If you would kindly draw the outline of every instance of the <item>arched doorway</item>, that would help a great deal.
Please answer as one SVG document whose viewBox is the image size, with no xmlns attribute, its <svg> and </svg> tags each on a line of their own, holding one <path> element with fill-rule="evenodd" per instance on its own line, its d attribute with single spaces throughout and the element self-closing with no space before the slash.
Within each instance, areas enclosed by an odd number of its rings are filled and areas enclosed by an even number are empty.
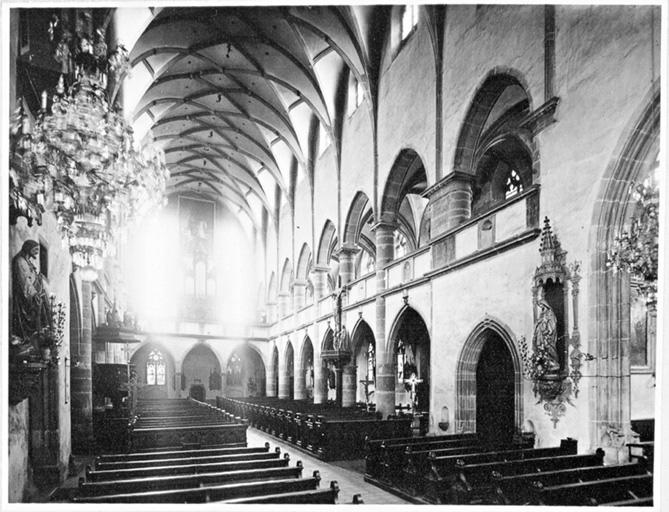
<svg viewBox="0 0 669 512">
<path fill-rule="evenodd" d="M 485 341 L 480 353 L 476 370 L 476 430 L 485 441 L 492 443 L 509 443 L 512 439 L 515 428 L 514 407 L 515 403 L 514 390 L 514 370 L 513 361 L 508 349 L 500 336 L 492 331 L 487 331 Z"/>
<path fill-rule="evenodd" d="M 491 436 L 494 443 L 496 436 L 503 440 L 511 436 L 519 429 L 522 416 L 521 384 L 522 382 L 520 360 L 513 339 L 508 328 L 494 318 L 486 318 L 474 329 L 465 342 L 459 357 L 456 372 L 456 391 L 455 432 L 478 432 L 485 436 Z"/>
<path fill-rule="evenodd" d="M 304 393 L 304 397 L 295 397 L 298 398 L 305 398 L 310 400 L 313 399 L 314 385 L 314 354 L 312 342 L 308 336 L 307 336 L 304 341 L 302 349 L 300 373 L 300 379 L 303 379 Z"/>
<path fill-rule="evenodd" d="M 369 325 L 364 320 L 360 320 L 356 325 L 353 331 L 352 340 L 352 344 L 354 352 L 354 363 L 356 367 L 356 401 L 364 403 L 374 404 L 375 375 L 376 371 L 375 352 L 376 347 L 374 335 Z"/>
<path fill-rule="evenodd" d="M 168 352 L 160 347 L 153 343 L 148 343 L 140 348 L 132 355 L 130 363 L 133 365 L 136 372 L 137 388 L 137 395 L 138 399 L 149 398 L 166 398 L 173 397 L 176 388 L 175 381 L 175 372 L 174 363 Z"/>
<path fill-rule="evenodd" d="M 415 396 L 416 412 L 429 412 L 430 358 L 430 337 L 426 324 L 418 312 L 412 308 L 407 306 L 400 314 L 395 324 L 392 339 L 394 354 L 396 380 L 395 393 L 395 405 L 410 405 Z"/>
<path fill-rule="evenodd" d="M 265 369 L 263 361 L 257 351 L 248 346 L 244 346 L 235 350 L 228 359 L 224 376 L 224 395 L 227 397 L 256 397 L 265 395 Z"/>
<path fill-rule="evenodd" d="M 204 393 L 203 401 L 207 398 L 214 398 L 217 392 L 221 392 L 222 388 L 221 381 L 221 368 L 217 357 L 210 347 L 200 342 L 190 350 L 184 359 L 182 366 L 182 378 L 185 385 L 185 388 L 189 390 L 189 395 L 197 399 L 196 396 L 201 396 L 203 389 Z"/>
</svg>

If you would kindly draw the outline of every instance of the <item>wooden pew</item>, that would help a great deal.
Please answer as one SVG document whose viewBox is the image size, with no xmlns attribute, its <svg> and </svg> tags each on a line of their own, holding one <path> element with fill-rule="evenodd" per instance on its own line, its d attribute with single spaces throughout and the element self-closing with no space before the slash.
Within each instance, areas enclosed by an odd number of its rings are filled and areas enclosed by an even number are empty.
<svg viewBox="0 0 669 512">
<path fill-rule="evenodd" d="M 594 454 L 572 455 L 563 455 L 516 460 L 464 465 L 459 468 L 457 478 L 450 486 L 450 493 L 444 483 L 432 481 L 425 489 L 429 500 L 434 499 L 438 502 L 449 503 L 463 503 L 467 504 L 478 502 L 490 495 L 494 487 L 496 477 L 532 473 L 548 472 L 556 470 L 573 470 L 577 468 L 603 465 L 604 453 L 601 449 Z M 444 495 L 450 497 L 444 499 Z"/>
<path fill-rule="evenodd" d="M 192 426 L 170 427 L 140 428 L 134 428 L 130 435 L 132 451 L 147 448 L 178 448 L 184 445 L 193 444 L 201 446 L 218 446 L 233 443 L 245 443 L 247 424 L 241 424 L 227 423 L 225 424 Z"/>
<path fill-rule="evenodd" d="M 162 476 L 231 471 L 249 469 L 260 469 L 267 468 L 284 467 L 288 466 L 289 458 L 288 454 L 284 454 L 284 458 L 279 458 L 277 454 L 268 454 L 277 456 L 261 460 L 247 460 L 213 463 L 165 466 L 101 471 L 93 470 L 89 467 L 86 468 L 86 481 L 100 481 Z"/>
<path fill-rule="evenodd" d="M 541 448 L 528 448 L 494 451 L 483 451 L 479 453 L 440 456 L 435 452 L 429 455 L 430 471 L 425 471 L 425 466 L 419 466 L 409 463 L 404 469 L 406 490 L 413 495 L 424 494 L 427 484 L 437 489 L 453 484 L 459 474 L 460 468 L 468 464 L 479 464 L 489 462 L 502 462 L 534 458 L 551 457 L 562 455 L 575 455 L 577 450 L 577 442 L 572 439 L 563 439 L 559 447 Z"/>
<path fill-rule="evenodd" d="M 646 474 L 618 478 L 614 478 L 544 487 L 541 483 L 536 486 L 536 495 L 534 504 L 541 505 L 561 505 L 565 506 L 574 505 L 604 505 L 617 502 L 625 502 L 642 498 L 651 498 L 653 490 L 653 476 Z"/>
<path fill-rule="evenodd" d="M 256 496 L 284 493 L 318 489 L 320 478 L 316 470 L 312 478 L 269 480 L 217 485 L 199 488 L 175 489 L 157 491 L 133 492 L 78 497 L 73 500 L 74 502 L 99 503 L 201 503 Z"/>
<path fill-rule="evenodd" d="M 188 457 L 212 455 L 232 453 L 252 453 L 265 451 L 269 451 L 270 443 L 265 443 L 264 447 L 247 447 L 245 443 L 233 443 L 224 447 L 216 448 L 187 450 L 185 449 L 179 450 L 142 452 L 123 454 L 103 455 L 96 457 L 95 462 L 119 462 L 135 460 L 147 460 L 171 458 Z"/>
<path fill-rule="evenodd" d="M 490 497 L 489 504 L 510 504 L 525 505 L 532 502 L 533 486 L 536 482 L 540 482 L 544 487 L 584 481 L 591 481 L 637 475 L 648 474 L 645 463 L 632 463 L 609 466 L 593 466 L 578 468 L 560 469 L 538 473 L 529 473 L 506 476 L 498 474 L 494 476 L 495 491 Z"/>
<path fill-rule="evenodd" d="M 274 494 L 255 496 L 221 501 L 222 503 L 231 504 L 265 504 L 274 503 L 279 504 L 283 503 L 298 504 L 336 504 L 339 492 L 339 488 L 336 481 L 332 481 L 329 489 L 321 489 Z M 357 504 L 362 503 L 362 500 L 356 501 L 354 496 L 353 504 Z"/>
<path fill-rule="evenodd" d="M 303 467 L 299 460 L 296 467 L 267 468 L 263 469 L 251 469 L 211 473 L 198 473 L 174 476 L 176 475 L 119 480 L 112 480 L 96 482 L 84 482 L 82 477 L 79 482 L 78 497 L 95 496 L 133 492 L 151 491 L 169 489 L 183 489 L 192 488 L 243 481 L 266 480 L 301 478 Z"/>
<path fill-rule="evenodd" d="M 166 466 L 191 465 L 241 461 L 264 460 L 276 458 L 280 452 L 280 448 L 277 447 L 275 453 L 264 450 L 247 453 L 229 453 L 221 455 L 215 455 L 175 458 L 163 459 L 139 460 L 135 460 L 119 462 L 98 462 L 94 465 L 94 469 L 98 471 L 134 469 L 137 468 L 156 468 Z"/>
</svg>

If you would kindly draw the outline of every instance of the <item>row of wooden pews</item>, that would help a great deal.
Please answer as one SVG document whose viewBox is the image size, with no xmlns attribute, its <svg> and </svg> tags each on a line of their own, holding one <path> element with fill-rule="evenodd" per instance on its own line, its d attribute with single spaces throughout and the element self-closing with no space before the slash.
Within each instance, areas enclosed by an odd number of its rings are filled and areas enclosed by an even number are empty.
<svg viewBox="0 0 669 512">
<path fill-rule="evenodd" d="M 139 403 L 131 436 L 131 449 L 126 452 L 99 456 L 80 479 L 76 487 L 57 494 L 53 501 L 68 501 L 78 503 L 275 503 L 336 504 L 339 492 L 337 481 L 332 481 L 328 488 L 320 488 L 320 474 L 315 470 L 311 476 L 303 476 L 303 464 L 299 461 L 291 467 L 288 454 L 282 455 L 279 448 L 271 450 L 269 443 L 259 447 L 248 447 L 246 441 L 247 423 L 210 405 L 191 400 L 150 400 Z M 210 436 L 211 430 L 221 426 L 234 428 L 236 433 L 230 442 L 217 431 Z M 362 503 L 360 496 L 355 495 L 352 503 Z M 160 431 L 169 433 L 161 436 Z"/>
<path fill-rule="evenodd" d="M 601 449 L 593 454 L 577 454 L 577 442 L 572 439 L 562 440 L 559 447 L 533 448 L 533 439 L 528 437 L 518 439 L 507 445 L 484 443 L 477 434 L 458 434 L 443 436 L 368 440 L 366 455 L 366 481 L 396 493 L 416 503 L 548 505 L 652 505 L 652 474 L 644 458 L 635 463 L 603 467 L 604 453 Z"/>
<path fill-rule="evenodd" d="M 360 458 L 365 448 L 365 439 L 369 437 L 384 438 L 406 437 L 411 435 L 411 418 L 407 417 L 402 418 L 392 417 L 383 421 L 378 414 L 365 411 L 364 407 L 341 408 L 331 403 L 313 404 L 303 401 L 295 401 L 273 398 L 253 398 L 237 399 L 217 397 L 217 406 L 232 415 L 244 418 L 252 426 L 289 443 L 323 460 L 350 459 Z"/>
</svg>

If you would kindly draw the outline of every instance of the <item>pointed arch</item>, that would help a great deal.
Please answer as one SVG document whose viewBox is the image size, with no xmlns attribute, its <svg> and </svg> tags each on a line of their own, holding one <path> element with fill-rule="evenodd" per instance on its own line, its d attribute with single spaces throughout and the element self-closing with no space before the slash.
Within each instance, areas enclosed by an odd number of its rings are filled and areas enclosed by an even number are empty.
<svg viewBox="0 0 669 512">
<path fill-rule="evenodd" d="M 521 73 L 511 68 L 496 68 L 487 74 L 477 89 L 461 127 L 454 155 L 453 169 L 457 172 L 467 173 L 471 175 L 475 174 L 475 154 L 479 145 L 480 139 L 489 116 L 496 103 L 507 88 L 515 86 L 522 88 L 527 100 L 527 108 L 531 112 L 533 108 L 533 102 L 529 92 L 529 88 Z"/>
<path fill-rule="evenodd" d="M 514 423 L 517 430 L 521 428 L 523 415 L 522 386 L 522 368 L 519 354 L 516 348 L 515 337 L 509 327 L 499 320 L 491 316 L 487 316 L 476 325 L 467 338 L 459 354 L 456 370 L 456 395 L 455 432 L 476 432 L 476 371 L 479 358 L 490 333 L 499 337 L 510 354 L 513 365 L 514 379 Z"/>
<path fill-rule="evenodd" d="M 427 177 L 423 162 L 423 160 L 415 150 L 410 148 L 404 148 L 398 154 L 393 164 L 385 185 L 380 207 L 381 219 L 391 221 L 397 217 L 402 201 L 407 194 L 420 194 L 426 190 L 427 186 Z"/>
<path fill-rule="evenodd" d="M 277 290 L 276 273 L 272 272 L 270 276 L 269 283 L 267 290 L 266 303 L 274 303 L 277 298 Z"/>
<path fill-rule="evenodd" d="M 282 270 L 281 276 L 280 287 L 279 292 L 284 293 L 290 292 L 290 288 L 293 277 L 293 272 L 291 263 L 289 258 L 286 258 L 283 265 Z"/>
<path fill-rule="evenodd" d="M 363 217 L 368 208 L 373 208 L 367 195 L 361 191 L 357 191 L 352 201 L 347 214 L 346 219 L 343 237 L 343 243 L 353 244 L 358 243 L 358 239 L 363 226 L 362 225 Z"/>
<path fill-rule="evenodd" d="M 613 427 L 628 433 L 631 417 L 630 349 L 629 344 L 631 329 L 629 318 L 630 289 L 628 276 L 622 272 L 616 272 L 607 265 L 607 256 L 615 240 L 624 228 L 634 202 L 631 196 L 632 184 L 641 182 L 653 163 L 653 158 L 659 149 L 660 131 L 660 83 L 658 79 L 649 90 L 619 139 L 616 148 L 601 180 L 593 212 L 589 238 L 590 260 L 588 264 L 589 276 L 589 300 L 588 309 L 590 339 L 588 348 L 591 353 L 610 355 L 593 361 L 595 375 L 594 392 L 590 400 L 591 428 L 590 438 L 594 446 L 598 446 L 603 432 Z"/>
<path fill-rule="evenodd" d="M 311 250 L 307 243 L 304 243 L 301 249 L 295 274 L 297 280 L 305 281 L 308 277 L 309 266 L 311 263 Z"/>
<path fill-rule="evenodd" d="M 323 337 L 321 345 L 321 352 L 328 350 L 334 350 L 334 332 L 329 325 Z"/>
<path fill-rule="evenodd" d="M 336 238 L 336 229 L 334 223 L 328 219 L 326 221 L 319 240 L 317 259 L 317 264 L 319 265 L 328 266 L 330 258 L 332 254 L 333 243 Z"/>
</svg>

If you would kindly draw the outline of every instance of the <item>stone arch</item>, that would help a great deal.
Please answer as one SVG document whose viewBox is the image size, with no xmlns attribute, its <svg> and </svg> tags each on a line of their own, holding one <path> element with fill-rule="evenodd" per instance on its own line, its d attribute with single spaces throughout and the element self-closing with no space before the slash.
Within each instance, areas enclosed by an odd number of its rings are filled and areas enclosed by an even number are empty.
<svg viewBox="0 0 669 512">
<path fill-rule="evenodd" d="M 280 287 L 279 291 L 282 293 L 289 293 L 293 274 L 292 266 L 289 258 L 286 258 L 283 265 L 282 270 L 280 283 Z"/>
<path fill-rule="evenodd" d="M 298 258 L 298 262 L 296 271 L 295 276 L 297 280 L 305 281 L 308 277 L 309 265 L 311 261 L 311 250 L 306 242 L 304 243 L 301 249 L 300 254 Z"/>
<path fill-rule="evenodd" d="M 402 200 L 407 193 L 422 193 L 427 187 L 427 175 L 424 167 L 423 160 L 415 150 L 410 148 L 405 148 L 399 152 L 393 164 L 385 185 L 384 191 L 381 202 L 380 214 L 381 220 L 391 221 L 395 219 L 398 213 Z"/>
<path fill-rule="evenodd" d="M 277 292 L 276 273 L 272 272 L 269 279 L 268 284 L 266 301 L 269 303 L 276 301 Z"/>
<path fill-rule="evenodd" d="M 367 360 L 369 345 L 372 345 L 375 354 L 376 352 L 376 339 L 373 331 L 370 325 L 364 319 L 359 318 L 351 332 L 351 336 L 352 362 L 355 366 L 355 375 L 356 397 L 356 402 L 365 402 L 365 386 L 360 381 L 366 379 L 373 381 L 368 386 L 368 391 L 374 391 L 375 373 L 375 363 L 372 375 L 368 374 Z M 370 402 L 374 402 L 372 394 Z"/>
<path fill-rule="evenodd" d="M 629 313 L 630 289 L 628 276 L 623 272 L 616 272 L 606 266 L 607 255 L 615 238 L 623 228 L 632 208 L 631 185 L 641 179 L 653 163 L 648 158 L 654 156 L 659 147 L 660 131 L 660 83 L 658 79 L 651 87 L 619 139 L 615 150 L 602 178 L 593 210 L 589 243 L 591 257 L 588 263 L 589 283 L 589 298 L 588 311 L 590 339 L 588 351 L 598 356 L 591 364 L 596 377 L 590 402 L 591 424 L 590 438 L 593 446 L 597 446 L 602 436 L 611 428 L 619 429 L 626 434 L 630 432 L 631 400 L 629 347 L 630 331 Z"/>
<path fill-rule="evenodd" d="M 343 242 L 346 243 L 353 244 L 358 243 L 358 239 L 362 227 L 361 225 L 363 218 L 363 216 L 368 206 L 371 206 L 368 196 L 362 191 L 357 191 L 352 201 L 347 214 L 343 238 Z"/>
<path fill-rule="evenodd" d="M 474 328 L 467 338 L 459 354 L 456 370 L 456 395 L 455 432 L 476 432 L 476 371 L 480 355 L 488 339 L 488 334 L 492 333 L 500 338 L 509 352 L 513 364 L 514 382 L 514 425 L 517 431 L 521 428 L 523 415 L 522 390 L 522 366 L 515 342 L 515 338 L 507 325 L 492 317 L 486 317 Z"/>
<path fill-rule="evenodd" d="M 475 174 L 475 154 L 480 142 L 480 138 L 489 115 L 503 92 L 510 86 L 518 86 L 522 88 L 527 99 L 529 112 L 533 110 L 533 102 L 529 91 L 529 87 L 522 74 L 514 69 L 497 67 L 489 72 L 476 90 L 467 113 L 463 121 L 457 141 L 454 157 L 453 170 L 471 175 Z"/>
<path fill-rule="evenodd" d="M 230 352 L 225 365 L 223 373 L 225 396 L 262 396 L 265 394 L 267 375 L 267 368 L 265 358 L 260 350 L 252 344 L 248 343 L 240 343 Z M 233 356 L 239 357 L 239 364 L 240 382 L 236 382 L 234 378 L 231 378 L 231 374 L 236 370 L 233 367 L 237 361 L 233 361 Z"/>
<path fill-rule="evenodd" d="M 181 389 L 181 383 L 176 381 L 176 365 L 174 356 L 162 343 L 149 339 L 140 344 L 133 352 L 130 358 L 130 364 L 134 365 L 136 374 L 138 390 L 138 398 L 157 398 L 161 397 L 165 398 L 174 396 L 177 389 Z M 147 359 L 152 350 L 157 350 L 164 357 L 166 370 L 165 383 L 163 386 L 151 386 L 147 384 L 146 367 Z"/>
<path fill-rule="evenodd" d="M 431 353 L 431 335 L 425 317 L 414 307 L 406 305 L 401 308 L 392 324 L 385 351 L 391 359 L 388 363 L 394 368 L 395 394 L 395 403 L 410 404 L 410 395 L 406 389 L 403 381 L 411 378 L 411 373 L 415 373 L 417 378 L 422 381 L 418 388 L 418 411 L 429 411 L 430 402 L 429 397 L 431 367 L 430 363 Z M 401 352 L 405 352 L 407 358 L 402 368 L 399 363 Z M 377 359 L 377 367 L 383 363 Z"/>
<path fill-rule="evenodd" d="M 204 389 L 205 395 L 203 398 L 211 398 L 215 397 L 217 390 L 220 394 L 223 388 L 221 380 L 222 368 L 222 363 L 217 353 L 205 342 L 201 342 L 193 345 L 183 357 L 181 365 L 181 371 L 182 379 L 185 385 L 185 390 L 189 396 L 200 399 L 196 394 L 195 388 Z"/>
<path fill-rule="evenodd" d="M 313 398 L 314 379 L 315 352 L 310 336 L 306 335 L 303 340 L 299 351 L 300 355 L 299 360 L 298 369 L 295 373 L 295 399 Z"/>
<path fill-rule="evenodd" d="M 319 242 L 317 257 L 317 265 L 328 266 L 331 255 L 333 243 L 336 237 L 336 229 L 334 223 L 328 219 L 325 223 Z"/>
<path fill-rule="evenodd" d="M 334 350 L 334 332 L 331 327 L 328 326 L 322 340 L 321 347 L 321 352 L 328 350 Z"/>
</svg>

